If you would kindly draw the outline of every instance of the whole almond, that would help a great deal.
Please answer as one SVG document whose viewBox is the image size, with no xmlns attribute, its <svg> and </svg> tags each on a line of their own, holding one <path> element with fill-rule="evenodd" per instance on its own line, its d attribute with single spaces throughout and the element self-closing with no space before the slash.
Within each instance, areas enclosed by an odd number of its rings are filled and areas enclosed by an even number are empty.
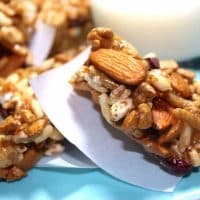
<svg viewBox="0 0 200 200">
<path fill-rule="evenodd" d="M 112 49 L 99 49 L 96 51 L 91 52 L 90 56 L 90 60 L 93 65 L 115 80 L 121 83 L 129 85 L 136 85 L 143 81 L 145 79 L 146 73 L 146 68 L 142 60 L 137 59 L 121 51 L 117 51 Z"/>
</svg>

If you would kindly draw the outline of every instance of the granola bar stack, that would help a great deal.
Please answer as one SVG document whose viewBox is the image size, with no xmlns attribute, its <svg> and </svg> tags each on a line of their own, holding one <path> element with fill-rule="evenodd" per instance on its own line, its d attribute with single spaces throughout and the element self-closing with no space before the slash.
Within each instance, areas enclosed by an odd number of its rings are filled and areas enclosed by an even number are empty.
<svg viewBox="0 0 200 200">
<path fill-rule="evenodd" d="M 33 167 L 42 156 L 50 156 L 61 153 L 64 149 L 63 142 L 64 139 L 54 126 L 50 122 L 42 111 L 33 91 L 28 82 L 28 80 L 39 75 L 41 73 L 50 69 L 58 67 L 62 65 L 74 57 L 80 51 L 77 49 L 72 51 L 69 51 L 55 55 L 47 60 L 39 67 L 28 67 L 24 69 L 19 69 L 11 73 L 8 76 L 0 78 L 0 155 L 0 178 L 9 181 L 13 181 L 21 178 L 26 175 L 28 170 Z"/>
<path fill-rule="evenodd" d="M 63 138 L 54 126 L 50 123 L 48 119 L 42 111 L 38 102 L 36 99 L 32 89 L 28 84 L 28 80 L 47 70 L 57 67 L 67 62 L 85 48 L 85 41 L 82 36 L 91 22 L 88 1 L 83 1 L 79 0 L 75 1 L 49 0 L 42 1 L 38 0 L 4 0 L 0 2 L 0 95 L 0 178 L 9 181 L 17 180 L 26 175 L 28 170 L 33 167 L 40 158 L 45 155 L 49 156 L 60 153 L 64 150 L 63 142 Z M 31 35 L 35 28 L 35 23 L 37 19 L 43 20 L 56 28 L 57 32 L 56 40 L 50 56 L 40 67 L 28 66 L 26 60 L 31 57 L 27 48 L 27 44 Z M 76 41 L 69 44 L 71 40 Z"/>
<path fill-rule="evenodd" d="M 194 79 L 195 76 L 193 72 L 179 67 L 175 61 L 171 60 L 160 61 L 153 55 L 149 55 L 142 57 L 135 48 L 115 34 L 110 29 L 104 28 L 94 28 L 88 35 L 88 39 L 92 46 L 92 50 L 85 64 L 74 76 L 71 81 L 75 89 L 90 92 L 94 102 L 100 106 L 102 115 L 110 125 L 120 130 L 131 138 L 139 143 L 149 152 L 159 158 L 162 164 L 176 174 L 185 174 L 193 167 L 200 166 L 200 83 Z"/>
<path fill-rule="evenodd" d="M 32 89 L 28 83 L 28 79 L 35 77 L 45 69 L 40 68 L 28 68 L 24 70 L 19 70 L 5 78 L 0 78 L 0 113 L 1 117 L 0 130 L 0 177 L 9 181 L 18 179 L 26 175 L 26 171 L 32 167 L 33 167 L 40 157 L 44 155 L 53 155 L 62 152 L 64 148 L 62 144 L 63 137 L 60 134 L 49 121 L 42 111 L 38 102 L 35 97 Z"/>
</svg>

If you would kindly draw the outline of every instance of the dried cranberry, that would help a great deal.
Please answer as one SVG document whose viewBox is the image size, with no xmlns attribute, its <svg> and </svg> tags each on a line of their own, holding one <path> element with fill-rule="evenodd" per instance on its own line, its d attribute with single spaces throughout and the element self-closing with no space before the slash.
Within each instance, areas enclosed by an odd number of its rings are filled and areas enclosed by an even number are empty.
<svg viewBox="0 0 200 200">
<path fill-rule="evenodd" d="M 192 169 L 192 165 L 188 163 L 184 160 L 180 158 L 174 157 L 170 157 L 163 159 L 161 162 L 162 166 L 164 166 L 167 170 L 176 175 L 184 175 L 188 174 L 191 170 Z"/>
<path fill-rule="evenodd" d="M 71 19 L 71 21 L 69 18 L 68 26 L 69 28 L 76 27 L 83 25 L 89 21 L 89 19 L 87 18 L 82 18 L 84 19 L 79 19 L 75 20 Z"/>
<path fill-rule="evenodd" d="M 7 56 L 11 55 L 13 53 L 1 44 L 0 45 L 0 53 L 1 51 L 0 57 Z"/>
<path fill-rule="evenodd" d="M 14 110 L 13 112 L 13 109 L 4 109 L 2 106 L 2 104 L 0 104 L 0 115 L 4 118 L 8 117 L 9 115 L 13 114 Z"/>
<path fill-rule="evenodd" d="M 146 58 L 145 58 L 149 64 L 150 68 L 153 69 L 159 69 L 160 67 L 159 59 L 156 57 L 148 57 Z"/>
</svg>

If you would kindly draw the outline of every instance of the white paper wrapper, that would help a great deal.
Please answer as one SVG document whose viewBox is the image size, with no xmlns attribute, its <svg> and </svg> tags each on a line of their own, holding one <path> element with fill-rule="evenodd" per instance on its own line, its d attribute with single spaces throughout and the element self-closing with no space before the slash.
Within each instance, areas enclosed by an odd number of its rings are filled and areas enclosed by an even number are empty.
<svg viewBox="0 0 200 200">
<path fill-rule="evenodd" d="M 45 73 L 30 82 L 39 100 L 44 111 L 52 122 L 65 137 L 73 144 L 77 147 L 96 164 L 110 174 L 126 182 L 139 186 L 150 189 L 169 192 L 174 190 L 175 186 L 179 182 L 181 178 L 169 174 L 160 168 L 140 147 L 121 133 L 115 130 L 105 123 L 101 116 L 99 111 L 95 110 L 93 102 L 88 98 L 78 95 L 67 81 L 69 80 L 71 76 L 81 65 L 88 56 L 88 50 L 76 58 L 63 66 Z"/>
<path fill-rule="evenodd" d="M 96 168 L 96 165 L 92 162 L 79 150 L 76 147 L 69 143 L 67 143 L 66 147 L 66 151 L 61 154 L 56 156 L 44 157 L 37 163 L 36 167 L 60 167 L 79 168 Z M 33 55 L 33 61 L 35 65 L 40 66 L 47 57 L 50 51 L 54 41 L 56 29 L 55 28 L 42 22 L 43 21 L 38 21 L 36 25 L 36 30 L 33 35 L 29 44 L 29 49 Z"/>
<path fill-rule="evenodd" d="M 55 28 L 42 22 L 43 21 L 38 21 L 36 25 L 36 29 L 31 39 L 28 47 L 31 52 L 33 56 L 33 64 L 40 66 L 43 62 L 47 57 L 50 51 L 54 41 L 55 36 L 55 32 L 56 32 Z"/>
</svg>

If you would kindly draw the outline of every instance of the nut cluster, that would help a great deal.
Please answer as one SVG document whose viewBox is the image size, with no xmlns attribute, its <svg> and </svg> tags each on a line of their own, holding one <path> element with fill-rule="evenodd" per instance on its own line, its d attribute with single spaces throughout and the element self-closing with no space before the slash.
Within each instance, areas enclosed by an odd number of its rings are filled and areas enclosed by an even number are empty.
<svg viewBox="0 0 200 200">
<path fill-rule="evenodd" d="M 102 114 L 107 122 L 123 132 L 131 138 L 143 145 L 146 150 L 154 154 L 163 158 L 174 158 L 180 161 L 180 159 L 193 166 L 200 166 L 200 83 L 194 79 L 194 73 L 186 69 L 180 68 L 178 64 L 172 60 L 165 60 L 161 61 L 153 54 L 146 55 L 145 57 L 141 57 L 138 52 L 125 41 L 114 35 L 110 29 L 96 28 L 89 33 L 88 38 L 92 45 L 92 50 L 88 60 L 78 73 L 75 74 L 71 81 L 75 89 L 91 92 L 94 102 L 100 105 Z"/>
</svg>

